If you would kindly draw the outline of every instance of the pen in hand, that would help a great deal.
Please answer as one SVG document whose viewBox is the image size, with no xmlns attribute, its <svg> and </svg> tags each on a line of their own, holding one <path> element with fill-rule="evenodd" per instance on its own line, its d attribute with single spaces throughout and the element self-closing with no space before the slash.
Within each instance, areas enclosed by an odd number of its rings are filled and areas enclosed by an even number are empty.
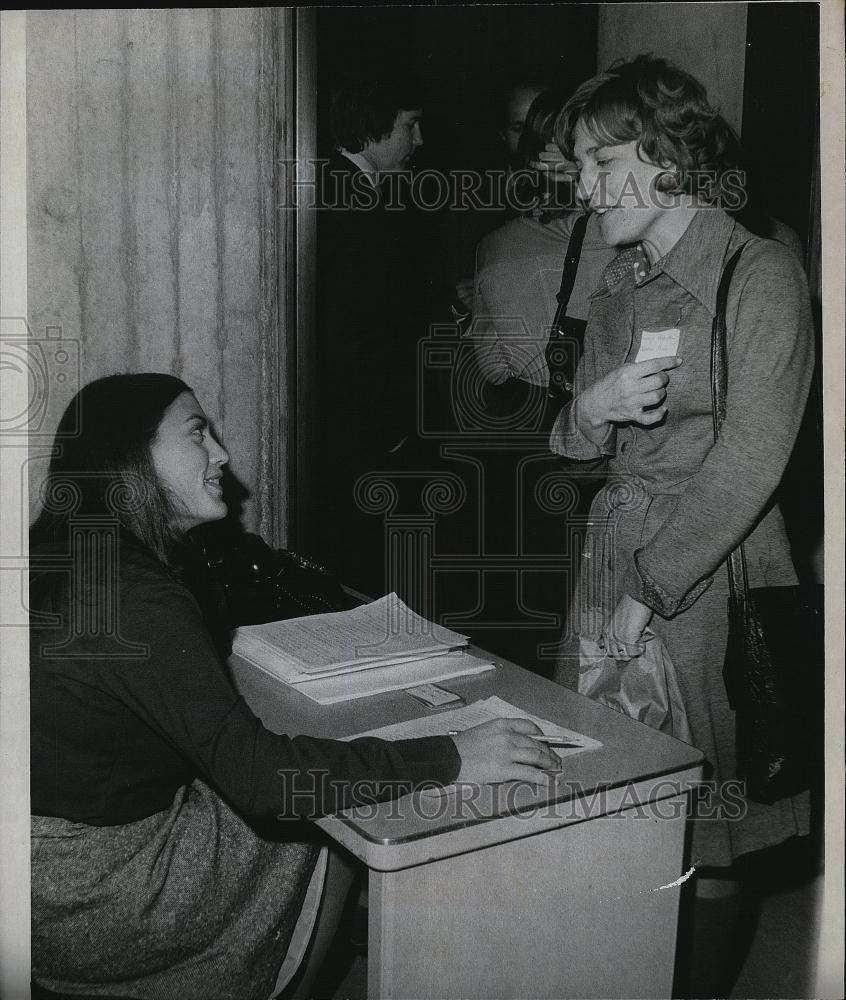
<svg viewBox="0 0 846 1000">
<path fill-rule="evenodd" d="M 532 736 L 531 738 L 550 747 L 565 748 L 581 748 L 583 744 L 571 740 L 565 737 L 560 737 L 542 735 L 538 736 Z"/>
<path fill-rule="evenodd" d="M 583 744 L 571 740 L 565 737 L 561 737 L 542 735 L 532 735 L 531 738 L 550 747 L 557 748 L 582 748 Z M 460 731 L 456 730 L 449 730 L 447 734 L 452 737 L 459 735 Z"/>
</svg>

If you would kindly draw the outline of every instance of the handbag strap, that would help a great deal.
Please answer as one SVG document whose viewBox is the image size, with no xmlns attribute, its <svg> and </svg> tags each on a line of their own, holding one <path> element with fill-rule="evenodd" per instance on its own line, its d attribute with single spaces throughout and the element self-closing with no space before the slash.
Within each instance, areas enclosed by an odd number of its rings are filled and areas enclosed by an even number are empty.
<svg viewBox="0 0 846 1000">
<path fill-rule="evenodd" d="M 743 243 L 734 253 L 724 268 L 717 291 L 716 312 L 712 326 L 711 349 L 711 387 L 714 441 L 718 440 L 720 429 L 726 414 L 726 403 L 728 382 L 726 313 L 728 294 L 733 274 L 746 243 Z M 739 614 L 744 615 L 748 606 L 748 576 L 744 547 L 742 542 L 727 557 L 730 599 Z"/>
<path fill-rule="evenodd" d="M 576 220 L 569 240 L 563 268 L 559 291 L 556 296 L 558 304 L 553 322 L 553 329 L 557 328 L 563 319 L 574 287 L 580 257 L 589 217 L 585 213 Z"/>
<path fill-rule="evenodd" d="M 575 282 L 589 216 L 585 213 L 577 219 L 572 229 L 565 257 L 559 290 L 556 296 L 557 306 L 550 330 L 545 352 L 548 370 L 548 396 L 561 405 L 567 400 L 558 398 L 561 391 L 571 392 L 575 369 L 582 347 L 585 323 L 567 318 L 566 312 Z M 577 357 L 570 357 L 566 350 L 561 357 L 568 360 L 553 364 L 551 359 L 562 354 L 556 346 L 559 340 L 565 336 L 565 325 L 568 331 L 578 342 Z"/>
<path fill-rule="evenodd" d="M 711 387 L 713 418 L 713 431 L 715 443 L 718 438 L 720 428 L 725 417 L 728 379 L 727 364 L 727 345 L 726 310 L 729 289 L 733 274 L 745 246 L 745 242 L 734 253 L 724 268 L 717 291 L 716 312 L 712 326 L 711 349 Z"/>
</svg>

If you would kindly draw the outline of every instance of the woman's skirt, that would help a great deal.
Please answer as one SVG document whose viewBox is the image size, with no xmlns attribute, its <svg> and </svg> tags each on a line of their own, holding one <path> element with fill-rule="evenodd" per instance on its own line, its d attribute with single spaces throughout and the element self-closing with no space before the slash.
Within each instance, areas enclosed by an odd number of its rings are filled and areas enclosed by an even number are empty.
<svg viewBox="0 0 846 1000">
<path fill-rule="evenodd" d="M 291 822 L 287 841 L 262 839 L 208 787 L 199 781 L 179 790 L 170 809 L 127 825 L 96 827 L 52 817 L 32 817 L 32 979 L 51 990 L 61 993 L 183 1000 L 266 1000 L 272 993 L 308 889 L 319 849 L 303 824 Z"/>
</svg>

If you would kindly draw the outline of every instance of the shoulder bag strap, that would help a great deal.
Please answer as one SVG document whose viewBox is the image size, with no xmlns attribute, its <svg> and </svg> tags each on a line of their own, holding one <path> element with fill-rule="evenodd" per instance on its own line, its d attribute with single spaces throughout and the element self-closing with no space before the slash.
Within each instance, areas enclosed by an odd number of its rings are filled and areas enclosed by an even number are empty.
<svg viewBox="0 0 846 1000">
<path fill-rule="evenodd" d="M 558 303 L 552 326 L 553 337 L 564 317 L 575 282 L 583 243 L 588 222 L 589 216 L 585 214 L 576 219 L 569 241 L 564 263 L 559 291 L 556 297 Z"/>
<path fill-rule="evenodd" d="M 714 442 L 718 440 L 720 428 L 725 417 L 728 380 L 727 353 L 726 309 L 729 289 L 733 274 L 746 243 L 743 243 L 734 253 L 725 266 L 720 281 L 717 294 L 716 311 L 712 326 L 711 349 L 711 387 Z M 740 621 L 745 619 L 748 606 L 748 578 L 744 548 L 742 543 L 727 557 L 727 563 L 731 604 Z"/>
<path fill-rule="evenodd" d="M 567 317 L 566 311 L 575 282 L 589 216 L 585 214 L 576 219 L 567 247 L 559 291 L 556 296 L 557 306 L 545 350 L 548 375 L 547 395 L 554 411 L 570 399 L 577 364 L 583 348 L 584 322 Z"/>
</svg>

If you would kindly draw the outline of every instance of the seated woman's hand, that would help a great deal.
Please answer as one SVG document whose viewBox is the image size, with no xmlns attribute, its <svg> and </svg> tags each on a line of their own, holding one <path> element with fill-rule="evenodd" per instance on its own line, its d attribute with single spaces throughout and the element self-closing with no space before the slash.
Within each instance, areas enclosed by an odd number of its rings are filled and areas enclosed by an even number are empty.
<svg viewBox="0 0 846 1000">
<path fill-rule="evenodd" d="M 659 423 L 667 413 L 666 398 L 666 387 L 670 380 L 669 372 L 682 364 L 679 357 L 664 357 L 623 365 L 591 385 L 579 396 L 577 414 L 580 422 L 585 421 L 596 430 L 610 422 L 634 422 L 647 427 Z"/>
<path fill-rule="evenodd" d="M 531 737 L 542 735 L 542 731 L 531 720 L 519 719 L 497 719 L 460 732 L 453 738 L 461 758 L 461 768 L 457 779 L 459 783 L 490 784 L 521 779 L 537 785 L 546 781 L 549 777 L 542 772 L 560 770 L 561 760 L 551 749 Z"/>
</svg>

